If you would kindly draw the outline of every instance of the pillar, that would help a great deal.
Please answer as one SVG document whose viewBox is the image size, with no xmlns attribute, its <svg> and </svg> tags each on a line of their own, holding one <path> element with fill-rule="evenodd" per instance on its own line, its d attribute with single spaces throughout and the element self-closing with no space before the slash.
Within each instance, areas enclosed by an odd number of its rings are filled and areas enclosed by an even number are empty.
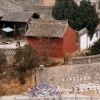
<svg viewBox="0 0 100 100">
<path fill-rule="evenodd" d="M 14 37 L 16 33 L 16 24 L 14 24 Z"/>
<path fill-rule="evenodd" d="M 25 34 L 27 32 L 28 28 L 28 26 L 26 22 L 25 29 Z"/>
<path fill-rule="evenodd" d="M 3 28 L 5 28 L 6 24 L 4 22 L 3 24 Z M 3 36 L 5 32 L 3 30 Z"/>
</svg>

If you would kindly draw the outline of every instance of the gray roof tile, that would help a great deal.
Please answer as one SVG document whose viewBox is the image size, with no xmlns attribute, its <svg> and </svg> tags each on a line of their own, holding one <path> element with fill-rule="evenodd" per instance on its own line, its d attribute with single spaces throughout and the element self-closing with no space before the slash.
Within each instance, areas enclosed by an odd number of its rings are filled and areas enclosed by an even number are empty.
<svg viewBox="0 0 100 100">
<path fill-rule="evenodd" d="M 18 22 L 27 22 L 29 18 L 32 18 L 30 17 L 34 14 L 31 12 L 10 12 L 6 13 L 3 17 L 2 19 L 1 17 L 1 21 L 5 21 Z"/>
<path fill-rule="evenodd" d="M 67 21 L 53 21 L 41 20 L 39 21 L 40 20 L 32 22 L 30 27 L 26 33 L 26 36 L 41 37 L 57 37 L 62 38 L 65 30 L 66 29 L 68 25 Z"/>
</svg>

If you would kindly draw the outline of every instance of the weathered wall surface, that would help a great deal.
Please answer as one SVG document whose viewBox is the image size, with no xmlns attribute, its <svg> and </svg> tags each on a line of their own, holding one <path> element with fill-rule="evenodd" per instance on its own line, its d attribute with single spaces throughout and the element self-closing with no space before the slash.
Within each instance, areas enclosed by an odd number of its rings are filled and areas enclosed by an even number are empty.
<svg viewBox="0 0 100 100">
<path fill-rule="evenodd" d="M 52 39 L 54 40 L 50 39 L 46 39 L 40 38 L 42 39 L 31 37 L 27 37 L 27 40 L 30 45 L 36 50 L 38 54 L 45 56 L 55 57 L 59 58 L 63 57 L 63 43 L 62 39 Z"/>
<path fill-rule="evenodd" d="M 41 83 L 46 83 L 56 87 L 61 86 L 63 88 L 73 88 L 74 84 L 75 85 L 86 83 L 92 83 L 99 84 L 100 82 L 100 63 L 96 64 L 91 64 L 75 66 L 76 65 L 72 66 L 68 66 L 66 65 L 57 67 L 47 68 L 42 69 L 44 70 L 37 69 L 36 71 L 36 75 L 37 85 Z"/>
<path fill-rule="evenodd" d="M 53 6 L 55 4 L 55 0 L 42 0 L 42 2 L 40 2 L 39 6 Z"/>
<path fill-rule="evenodd" d="M 77 37 L 77 32 L 76 32 L 68 26 L 63 37 L 63 49 L 64 55 L 68 54 L 72 54 L 78 51 L 79 50 L 78 45 L 77 41 L 76 43 Z"/>
</svg>

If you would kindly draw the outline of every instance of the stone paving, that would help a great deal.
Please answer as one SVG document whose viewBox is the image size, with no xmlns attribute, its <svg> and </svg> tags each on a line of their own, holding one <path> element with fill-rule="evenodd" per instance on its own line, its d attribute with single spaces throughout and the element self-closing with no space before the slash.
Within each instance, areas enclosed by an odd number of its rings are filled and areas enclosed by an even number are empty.
<svg viewBox="0 0 100 100">
<path fill-rule="evenodd" d="M 17 41 L 21 42 L 20 43 L 20 46 L 23 46 L 28 42 L 25 40 L 13 40 L 10 44 L 2 43 L 0 41 L 0 48 L 10 48 L 15 49 L 16 47 L 16 45 Z"/>
</svg>

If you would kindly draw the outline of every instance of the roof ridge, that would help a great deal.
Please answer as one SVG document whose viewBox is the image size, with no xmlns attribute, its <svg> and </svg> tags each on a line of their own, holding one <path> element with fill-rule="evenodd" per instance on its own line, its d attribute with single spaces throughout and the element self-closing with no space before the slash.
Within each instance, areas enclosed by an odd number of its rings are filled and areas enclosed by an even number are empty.
<svg viewBox="0 0 100 100">
<path fill-rule="evenodd" d="M 14 0 L 11 0 L 12 2 L 18 5 L 20 4 Z"/>
<path fill-rule="evenodd" d="M 37 19 L 39 20 L 31 21 L 31 23 L 38 23 L 36 22 L 41 23 L 47 23 L 47 22 L 51 23 L 55 23 L 56 25 L 56 23 L 61 24 L 61 23 L 65 24 L 69 24 L 68 23 L 67 19 L 66 21 L 64 20 L 45 20 Z"/>
</svg>

